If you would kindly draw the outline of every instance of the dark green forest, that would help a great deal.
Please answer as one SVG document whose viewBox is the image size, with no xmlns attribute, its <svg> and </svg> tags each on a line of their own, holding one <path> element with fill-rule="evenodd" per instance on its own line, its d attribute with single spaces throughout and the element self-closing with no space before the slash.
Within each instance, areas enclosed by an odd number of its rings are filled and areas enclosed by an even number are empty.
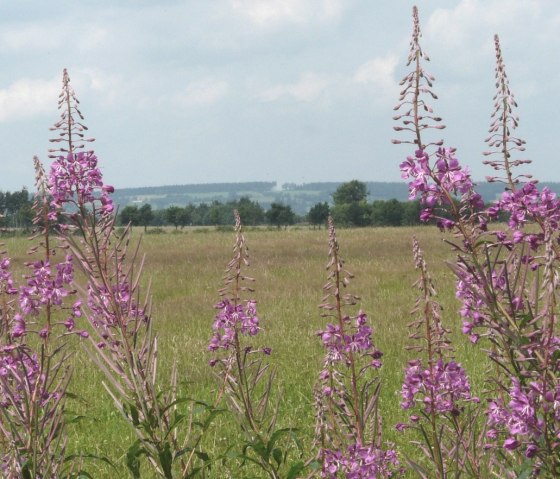
<svg viewBox="0 0 560 479">
<path fill-rule="evenodd" d="M 332 205 L 333 201 L 332 195 L 343 182 L 338 182 L 308 183 L 303 184 L 287 183 L 280 186 L 273 182 L 217 183 L 117 189 L 114 194 L 114 202 L 122 207 L 129 205 L 137 205 L 150 204 L 154 210 L 164 209 L 170 206 L 185 206 L 189 204 L 199 205 L 203 203 L 210 204 L 215 201 L 225 203 L 245 198 L 258 202 L 267 211 L 272 203 L 278 203 L 290 206 L 296 215 L 305 216 L 316 203 L 326 202 Z M 408 201 L 408 189 L 406 184 L 402 182 L 363 182 L 366 186 L 368 194 L 366 200 L 371 201 L 396 199 L 400 201 Z M 496 199 L 503 189 L 503 185 L 496 183 L 490 183 L 482 182 L 477 186 L 477 190 L 487 202 Z M 552 191 L 560 193 L 560 183 L 542 183 L 542 186 L 548 186 Z"/>
<path fill-rule="evenodd" d="M 29 228 L 32 223 L 33 215 L 31 207 L 32 205 L 32 198 L 31 196 L 26 188 L 23 188 L 19 191 L 12 192 L 6 191 L 0 191 L 0 228 Z"/>
<path fill-rule="evenodd" d="M 330 213 L 338 226 L 349 227 L 372 226 L 394 226 L 419 224 L 420 204 L 408 201 L 407 185 L 402 183 L 364 182 L 354 180 L 347 182 L 332 182 L 300 184 L 286 183 L 279 188 L 275 182 L 221 183 L 117 189 L 113 199 L 118 207 L 118 224 L 148 227 L 172 226 L 177 229 L 192 225 L 203 226 L 228 226 L 233 224 L 233 210 L 237 208 L 245 226 L 268 225 L 279 228 L 302 222 L 321 227 Z M 0 229 L 20 228 L 29 229 L 32 224 L 31 206 L 33 198 L 26 188 L 14 192 L 0 191 Z M 487 203 L 496 199 L 504 189 L 500 183 L 480 183 L 477 188 Z M 556 193 L 560 193 L 560 183 L 542 183 Z"/>
<path fill-rule="evenodd" d="M 328 216 L 332 215 L 337 225 L 343 227 L 386 226 L 410 226 L 420 224 L 420 216 L 421 206 L 418 201 L 410 201 L 406 198 L 374 199 L 367 183 L 356 180 L 343 183 L 330 183 L 322 191 L 322 196 L 315 196 L 323 200 L 314 203 L 303 213 L 287 201 L 280 200 L 264 204 L 247 196 L 225 201 L 214 199 L 210 202 L 190 203 L 182 206 L 174 204 L 165 208 L 156 209 L 149 203 L 127 205 L 120 210 L 119 219 L 121 225 L 143 226 L 146 230 L 150 227 L 172 225 L 177 229 L 189 226 L 231 226 L 234 221 L 233 211 L 238 210 L 243 223 L 248 226 L 265 225 L 281 228 L 297 223 L 308 223 L 314 227 L 320 227 L 326 224 Z M 299 187 L 291 186 L 292 190 L 287 191 L 297 192 Z M 318 183 L 313 188 L 323 185 Z M 387 187 L 384 191 L 391 192 Z"/>
</svg>

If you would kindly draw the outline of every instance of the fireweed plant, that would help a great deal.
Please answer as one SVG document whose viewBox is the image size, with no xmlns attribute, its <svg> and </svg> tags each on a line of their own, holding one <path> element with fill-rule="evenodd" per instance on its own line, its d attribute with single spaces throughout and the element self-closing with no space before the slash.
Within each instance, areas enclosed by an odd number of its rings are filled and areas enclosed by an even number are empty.
<svg viewBox="0 0 560 479">
<path fill-rule="evenodd" d="M 235 243 L 233 249 L 233 256 L 226 269 L 223 288 L 219 290 L 220 300 L 215 306 L 217 310 L 213 325 L 213 335 L 207 349 L 214 355 L 209 364 L 214 368 L 220 386 L 218 397 L 224 397 L 246 440 L 243 444 L 241 453 L 231 450 L 227 457 L 258 466 L 266 476 L 275 479 L 285 478 L 295 479 L 305 467 L 304 461 L 298 459 L 292 462 L 289 455 L 294 446 L 301 451 L 301 446 L 293 428 L 278 428 L 277 423 L 281 395 L 273 388 L 277 370 L 265 359 L 272 354 L 269 347 L 258 348 L 249 343 L 261 332 L 260 320 L 257 314 L 256 301 L 252 298 L 254 278 L 247 276 L 244 271 L 249 265 L 248 249 L 246 244 L 239 213 L 235 209 Z"/>
<path fill-rule="evenodd" d="M 131 245 L 129 228 L 120 235 L 116 234 L 114 208 L 110 195 L 114 188 L 104 184 L 95 153 L 84 149 L 86 143 L 94 140 L 83 137 L 87 129 L 83 123 L 84 118 L 78 107 L 79 103 L 71 86 L 68 74 L 64 69 L 59 105 L 62 116 L 52 129 L 59 135 L 51 141 L 59 146 L 49 151 L 53 160 L 47 185 L 49 217 L 63 219 L 57 224 L 60 235 L 84 279 L 79 283 L 69 278 L 82 299 L 73 304 L 72 314 L 63 324 L 72 331 L 75 317 L 85 317 L 89 332 L 81 332 L 90 357 L 105 377 L 104 386 L 117 408 L 135 433 L 137 440 L 128 450 L 125 463 L 133 477 L 141 477 L 142 457 L 157 476 L 167 478 L 192 477 L 203 469 L 207 455 L 200 449 L 200 439 L 215 414 L 211 406 L 198 402 L 196 410 L 203 410 L 205 418 L 195 418 L 191 401 L 178 396 L 178 373 L 174 367 L 166 386 L 159 385 L 157 376 L 158 354 L 158 341 L 153 331 L 148 288 L 141 292 L 141 279 L 143 259 L 138 256 L 138 245 Z M 181 405 L 189 403 L 188 411 L 183 411 Z M 62 275 L 67 270 L 58 268 Z M 73 265 L 69 258 L 65 264 Z"/>
<path fill-rule="evenodd" d="M 70 336 L 88 337 L 88 333 L 75 327 L 75 319 L 81 316 L 81 304 L 72 285 L 74 278 L 74 263 L 66 244 L 52 235 L 58 225 L 57 213 L 51 202 L 47 176 L 39 160 L 34 158 L 37 190 L 33 204 L 35 232 L 31 240 L 34 244 L 29 251 L 30 260 L 26 264 L 28 272 L 18 285 L 10 271 L 10 259 L 5 252 L 0 256 L 1 323 L 0 328 L 0 469 L 3 477 L 22 478 L 76 477 L 84 472 L 79 470 L 81 461 L 66 454 L 67 438 L 66 425 L 74 420 L 65 414 L 67 391 L 72 369 L 66 347 Z"/>
<path fill-rule="evenodd" d="M 391 449 L 383 450 L 381 438 L 381 418 L 378 411 L 380 383 L 378 372 L 382 365 L 382 353 L 373 343 L 373 330 L 365 313 L 361 310 L 354 316 L 347 315 L 346 310 L 357 304 L 358 299 L 354 294 L 344 292 L 353 276 L 345 267 L 340 253 L 333 219 L 328 217 L 329 243 L 329 260 L 327 266 L 327 283 L 323 286 L 324 298 L 320 307 L 323 311 L 322 316 L 333 320 L 318 334 L 326 351 L 322 370 L 319 376 L 320 382 L 316 392 L 316 431 L 321 471 L 321 477 L 363 479 L 396 477 L 400 472 L 396 452 Z"/>
<path fill-rule="evenodd" d="M 557 332 L 557 314 L 560 200 L 546 188 L 539 190 L 528 174 L 517 174 L 515 168 L 530 162 L 512 157 L 513 152 L 524 150 L 524 141 L 511 135 L 519 123 L 514 111 L 516 103 L 510 90 L 498 36 L 495 37 L 496 61 L 496 95 L 488 142 L 492 158 L 486 162 L 498 172 L 488 180 L 504 182 L 505 190 L 500 199 L 488 207 L 484 205 L 467 169 L 460 165 L 453 148 L 445 148 L 438 143 L 438 149 L 431 154 L 422 137 L 429 124 L 418 113 L 424 106 L 422 95 L 434 96 L 429 88 L 421 85 L 419 78 L 425 78 L 420 62 L 422 51 L 417 45 L 419 36 L 418 15 L 414 8 L 414 26 L 410 64 L 415 50 L 415 70 L 403 80 L 407 85 L 396 108 L 410 108 L 405 114 L 394 117 L 404 123 L 395 130 L 412 132 L 413 140 L 393 142 L 414 144 L 417 150 L 401 164 L 402 177 L 409 180 L 410 199 L 419 197 L 423 207 L 420 219 L 426 222 L 434 220 L 440 229 L 451 232 L 453 240 L 446 240 L 458 255 L 449 265 L 456 277 L 456 295 L 461 304 L 462 330 L 474 345 L 483 345 L 495 368 L 490 386 L 484 398 L 486 438 L 485 448 L 501 458 L 501 465 L 517 463 L 519 477 L 556 477 L 560 476 L 560 391 L 558 364 L 560 338 Z M 507 228 L 488 224 L 502 215 L 507 218 Z M 403 391 L 410 387 L 408 370 Z M 432 453 L 437 454 L 437 445 L 428 443 Z M 518 477 L 511 469 L 508 475 Z"/>
<path fill-rule="evenodd" d="M 413 237 L 413 249 L 415 265 L 421 274 L 416 284 L 420 293 L 412 312 L 416 319 L 408 325 L 410 332 L 410 337 L 413 342 L 407 349 L 412 350 L 420 356 L 408 362 L 401 392 L 402 397 L 401 408 L 411 411 L 408 424 L 396 425 L 399 431 L 409 428 L 417 430 L 423 441 L 415 443 L 427 460 L 427 465 L 408 458 L 408 463 L 419 476 L 441 478 L 466 476 L 471 477 L 483 477 L 486 470 L 484 457 L 479 457 L 484 451 L 483 437 L 477 430 L 477 414 L 481 413 L 479 407 L 469 408 L 470 403 L 479 404 L 479 399 L 471 395 L 470 385 L 465 371 L 453 358 L 453 348 L 448 337 L 450 331 L 443 326 L 441 317 L 442 309 L 436 298 L 437 293 L 418 241 Z"/>
<path fill-rule="evenodd" d="M 54 126 L 49 174 L 36 158 L 35 233 L 26 272 L 21 282 L 13 276 L 9 253 L 0 251 L 0 475 L 9 478 L 35 478 L 83 477 L 82 463 L 86 455 L 70 456 L 67 452 L 67 426 L 72 420 L 65 411 L 72 366 L 67 342 L 78 338 L 105 379 L 104 387 L 136 436 L 124 459 L 132 477 L 138 478 L 147 469 L 160 478 L 212 477 L 214 460 L 203 450 L 203 438 L 223 398 L 245 437 L 239 451 L 234 444 L 219 458 L 227 465 L 234 463 L 273 479 L 307 477 L 344 478 L 389 478 L 403 474 L 394 449 L 383 447 L 379 403 L 381 353 L 373 343 L 372 328 L 365 312 L 346 312 L 358 303 L 356 296 L 343 292 L 352 278 L 340 256 L 334 223 L 329 218 L 329 248 L 328 277 L 321 309 L 330 322 L 318 334 L 326 352 L 315 395 L 316 433 L 311 460 L 301 460 L 302 448 L 293 428 L 278 428 L 281 395 L 275 391 L 276 371 L 269 362 L 270 348 L 251 345 L 261 330 L 249 277 L 244 273 L 249 257 L 238 213 L 233 259 L 228 265 L 210 342 L 211 364 L 219 380 L 216 400 L 213 405 L 180 396 L 179 372 L 174 367 L 167 383 L 158 378 L 158 341 L 153 328 L 149 290 L 142 278 L 143 260 L 128 228 L 117 234 L 111 186 L 105 186 L 95 153 L 85 147 L 91 142 L 66 70 L 59 99 L 60 119 Z M 453 359 L 453 351 L 420 246 L 414 241 L 415 264 L 420 272 L 419 296 L 409 328 L 416 356 L 408 362 L 401 391 L 403 409 L 411 412 L 407 422 L 396 427 L 416 431 L 421 457 L 407 460 L 413 473 L 424 478 L 473 477 L 560 478 L 560 393 L 559 374 L 560 340 L 557 323 L 560 200 L 546 188 L 540 190 L 529 174 L 515 169 L 530 162 L 513 156 L 524 150 L 524 141 L 511 134 L 519 124 L 499 42 L 496 35 L 496 87 L 486 163 L 497 172 L 488 180 L 502 182 L 506 189 L 499 200 L 485 206 L 467 169 L 460 164 L 454 148 L 444 147 L 443 140 L 427 141 L 424 135 L 444 127 L 425 98 L 435 99 L 432 76 L 422 66 L 429 59 L 420 45 L 421 31 L 416 7 L 407 66 L 413 70 L 403 78 L 395 130 L 412 135 L 393 142 L 415 145 L 415 152 L 400 165 L 403 178 L 409 181 L 410 199 L 420 198 L 422 221 L 437 223 L 457 257 L 448 264 L 455 276 L 463 332 L 473 347 L 482 346 L 493 365 L 485 391 L 477 398 L 472 395 L 466 371 Z M 494 221 L 506 217 L 507 228 Z"/>
</svg>

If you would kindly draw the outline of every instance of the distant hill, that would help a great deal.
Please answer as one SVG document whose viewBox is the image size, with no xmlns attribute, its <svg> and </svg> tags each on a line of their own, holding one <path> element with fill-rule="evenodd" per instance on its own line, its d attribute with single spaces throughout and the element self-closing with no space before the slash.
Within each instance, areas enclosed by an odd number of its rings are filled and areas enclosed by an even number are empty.
<svg viewBox="0 0 560 479">
<path fill-rule="evenodd" d="M 274 201 L 291 206 L 295 213 L 302 215 L 306 214 L 312 206 L 319 202 L 325 202 L 332 203 L 332 193 L 344 182 L 323 182 L 300 184 L 286 183 L 279 187 L 276 182 L 247 182 L 245 183 L 218 183 L 129 188 L 117 189 L 112 198 L 121 208 L 127 205 L 140 205 L 148 202 L 154 209 L 164 209 L 172 205 L 181 206 L 204 203 L 210 204 L 214 201 L 225 202 L 243 197 L 249 197 L 252 201 L 256 201 L 267 210 Z M 405 201 L 408 197 L 408 190 L 406 182 L 366 182 L 369 194 L 368 201 L 395 199 Z M 498 183 L 484 183 L 478 184 L 477 190 L 487 202 L 498 197 L 503 190 L 503 185 Z M 560 183 L 539 183 L 540 187 L 547 186 L 553 191 L 560 194 Z"/>
</svg>

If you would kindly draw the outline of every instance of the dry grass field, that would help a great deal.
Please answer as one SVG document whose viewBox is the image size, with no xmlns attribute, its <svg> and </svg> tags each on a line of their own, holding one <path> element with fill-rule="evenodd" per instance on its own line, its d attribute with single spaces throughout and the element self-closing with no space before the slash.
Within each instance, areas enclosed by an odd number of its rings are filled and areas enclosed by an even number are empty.
<svg viewBox="0 0 560 479">
<path fill-rule="evenodd" d="M 411 452 L 407 436 L 394 430 L 394 424 L 405 419 L 399 407 L 403 369 L 410 354 L 405 348 L 408 343 L 407 325 L 417 292 L 412 286 L 416 279 L 411 250 L 411 235 L 418 237 L 439 291 L 446 325 L 452 329 L 458 359 L 470 374 L 475 391 L 482 387 L 485 365 L 484 355 L 461 335 L 457 304 L 454 299 L 454 278 L 444 263 L 453 256 L 442 240 L 443 234 L 433 227 L 411 228 L 398 228 L 337 230 L 341 253 L 349 270 L 356 275 L 348 289 L 362 298 L 359 307 L 371 317 L 376 345 L 384 352 L 383 381 L 381 403 L 386 441 L 397 443 L 397 448 Z M 321 302 L 328 248 L 327 230 L 294 228 L 287 230 L 245 230 L 251 260 L 250 273 L 256 280 L 254 293 L 264 332 L 255 338 L 255 342 L 272 348 L 272 360 L 279 370 L 278 386 L 284 393 L 281 409 L 281 425 L 298 427 L 304 444 L 310 444 L 313 432 L 312 390 L 324 354 L 316 333 L 325 323 L 317 306 Z M 166 382 L 173 361 L 177 361 L 180 378 L 186 382 L 183 394 L 211 402 L 216 382 L 208 362 L 207 345 L 224 268 L 230 257 L 235 234 L 231 231 L 185 230 L 176 234 L 170 230 L 165 234 L 143 235 L 141 249 L 146 255 L 144 275 L 146 280 L 151 279 L 154 323 L 159 339 L 161 382 Z M 77 365 L 70 390 L 81 398 L 71 402 L 68 408 L 86 417 L 71 429 L 71 450 L 106 456 L 118 466 L 118 472 L 95 462 L 89 468 L 94 478 L 128 477 L 123 463 L 126 450 L 134 440 L 132 432 L 114 408 L 87 354 L 76 343 L 75 352 Z M 236 431 L 226 416 L 222 416 L 206 437 L 205 446 L 210 451 L 222 451 L 234 442 Z M 22 238 L 10 238 L 3 242 L 16 263 L 24 262 L 27 243 Z M 227 474 L 216 468 L 209 477 L 245 477 L 243 472 Z"/>
</svg>

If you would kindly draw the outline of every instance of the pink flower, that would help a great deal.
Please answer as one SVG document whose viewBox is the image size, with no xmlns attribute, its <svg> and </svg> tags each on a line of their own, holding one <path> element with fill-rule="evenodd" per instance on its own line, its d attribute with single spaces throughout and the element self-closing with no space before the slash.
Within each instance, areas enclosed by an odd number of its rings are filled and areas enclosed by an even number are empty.
<svg viewBox="0 0 560 479">
<path fill-rule="evenodd" d="M 60 156 L 52 163 L 48 184 L 53 197 L 52 204 L 56 210 L 61 207 L 64 203 L 73 202 L 80 206 L 100 201 L 103 214 L 110 214 L 113 210 L 113 205 L 109 195 L 114 191 L 114 187 L 103 184 L 101 171 L 97 165 L 97 158 L 92 151 L 85 152 L 81 151 L 77 153 L 69 153 L 65 156 Z"/>
</svg>

